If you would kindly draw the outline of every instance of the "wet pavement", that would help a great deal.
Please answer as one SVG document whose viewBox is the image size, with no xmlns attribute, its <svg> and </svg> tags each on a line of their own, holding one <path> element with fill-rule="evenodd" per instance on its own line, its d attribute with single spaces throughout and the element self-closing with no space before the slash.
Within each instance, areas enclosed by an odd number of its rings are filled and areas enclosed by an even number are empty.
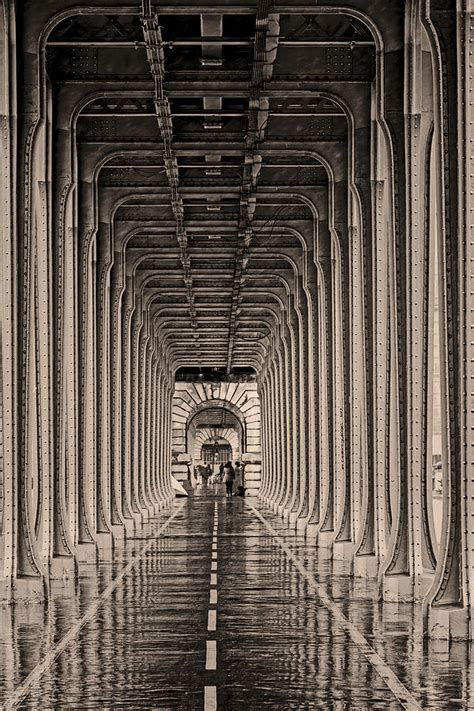
<svg viewBox="0 0 474 711">
<path fill-rule="evenodd" d="M 422 637 L 421 607 L 405 605 L 378 605 L 374 581 L 354 580 L 342 563 L 334 563 L 258 502 L 224 498 L 222 490 L 210 488 L 185 501 L 180 500 L 145 527 L 141 535 L 118 546 L 110 560 L 83 567 L 79 582 L 55 583 L 49 605 L 0 609 L 0 701 L 6 708 L 53 709 L 325 709 L 474 708 L 474 663 L 470 661 L 472 645 L 431 643 Z"/>
</svg>

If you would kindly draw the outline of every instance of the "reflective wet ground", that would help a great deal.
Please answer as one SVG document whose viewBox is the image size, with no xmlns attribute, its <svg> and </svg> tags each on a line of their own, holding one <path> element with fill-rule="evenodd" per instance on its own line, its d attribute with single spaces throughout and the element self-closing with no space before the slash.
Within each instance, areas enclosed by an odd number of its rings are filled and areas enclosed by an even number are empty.
<svg viewBox="0 0 474 711">
<path fill-rule="evenodd" d="M 256 502 L 252 503 L 274 530 L 270 530 L 245 500 L 225 498 L 219 490 L 209 489 L 186 501 L 180 500 L 145 527 L 140 536 L 117 547 L 110 561 L 83 567 L 79 583 L 56 583 L 49 606 L 14 607 L 0 610 L 0 700 L 7 708 L 16 706 L 33 709 L 204 709 L 259 709 L 387 709 L 410 708 L 443 709 L 474 708 L 474 663 L 470 661 L 472 646 L 464 642 L 448 646 L 423 640 L 420 607 L 377 604 L 374 581 L 352 580 L 340 562 L 333 565 L 313 544 L 289 529 L 285 523 Z M 176 517 L 157 535 L 172 513 Z"/>
</svg>

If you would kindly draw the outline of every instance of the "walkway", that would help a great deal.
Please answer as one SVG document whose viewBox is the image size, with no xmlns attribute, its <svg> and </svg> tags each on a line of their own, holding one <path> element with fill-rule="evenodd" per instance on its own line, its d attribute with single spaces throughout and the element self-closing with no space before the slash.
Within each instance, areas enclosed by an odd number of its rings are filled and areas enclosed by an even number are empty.
<svg viewBox="0 0 474 711">
<path fill-rule="evenodd" d="M 352 579 L 340 563 L 336 571 L 330 561 L 257 502 L 227 499 L 212 488 L 188 500 L 180 500 L 144 529 L 144 536 L 131 540 L 115 551 L 113 559 L 87 568 L 78 583 L 56 584 L 51 605 L 0 611 L 0 698 L 8 709 L 17 706 L 33 709 L 254 709 L 325 709 L 474 708 L 474 665 L 468 663 L 469 647 L 465 643 L 424 650 L 420 608 L 376 605 L 374 584 Z"/>
</svg>

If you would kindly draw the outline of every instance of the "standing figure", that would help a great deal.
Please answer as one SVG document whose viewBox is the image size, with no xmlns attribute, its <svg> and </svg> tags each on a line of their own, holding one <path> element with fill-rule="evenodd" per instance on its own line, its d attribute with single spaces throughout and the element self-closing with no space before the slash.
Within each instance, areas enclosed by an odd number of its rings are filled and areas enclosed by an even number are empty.
<svg viewBox="0 0 474 711">
<path fill-rule="evenodd" d="M 197 468 L 201 486 L 207 486 L 207 478 L 208 480 L 207 469 L 202 465 L 197 465 L 199 466 Z"/>
<path fill-rule="evenodd" d="M 226 497 L 232 497 L 232 493 L 233 485 L 235 478 L 235 472 L 231 462 L 229 460 L 224 466 L 224 479 L 226 487 Z"/>
<path fill-rule="evenodd" d="M 244 485 L 244 480 L 243 482 L 244 474 L 244 468 L 242 464 L 238 461 L 236 461 L 235 464 L 235 484 L 236 490 L 240 487 Z"/>
</svg>

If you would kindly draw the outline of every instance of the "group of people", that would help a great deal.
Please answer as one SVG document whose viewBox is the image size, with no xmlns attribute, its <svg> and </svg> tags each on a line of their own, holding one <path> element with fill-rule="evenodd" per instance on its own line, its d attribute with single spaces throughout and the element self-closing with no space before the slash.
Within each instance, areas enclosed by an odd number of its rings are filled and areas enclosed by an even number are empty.
<svg viewBox="0 0 474 711">
<path fill-rule="evenodd" d="M 199 464 L 194 470 L 196 480 L 202 484 L 202 486 L 207 486 L 210 480 L 214 479 L 214 483 L 225 483 L 227 497 L 238 496 L 245 496 L 244 477 L 244 465 L 237 460 L 234 467 L 230 460 L 226 463 L 220 463 L 219 470 L 214 476 L 210 464 L 204 466 Z"/>
<path fill-rule="evenodd" d="M 196 480 L 202 484 L 203 486 L 207 486 L 210 479 L 212 475 L 212 470 L 210 464 L 206 466 L 199 465 L 194 468 L 194 472 Z"/>
<path fill-rule="evenodd" d="M 229 461 L 225 464 L 220 464 L 220 472 L 221 480 L 225 481 L 226 491 L 226 497 L 237 496 L 245 496 L 245 489 L 243 483 L 243 478 L 244 470 L 242 465 L 237 461 L 234 469 L 232 462 Z M 236 486 L 236 493 L 233 492 L 234 482 Z"/>
</svg>

